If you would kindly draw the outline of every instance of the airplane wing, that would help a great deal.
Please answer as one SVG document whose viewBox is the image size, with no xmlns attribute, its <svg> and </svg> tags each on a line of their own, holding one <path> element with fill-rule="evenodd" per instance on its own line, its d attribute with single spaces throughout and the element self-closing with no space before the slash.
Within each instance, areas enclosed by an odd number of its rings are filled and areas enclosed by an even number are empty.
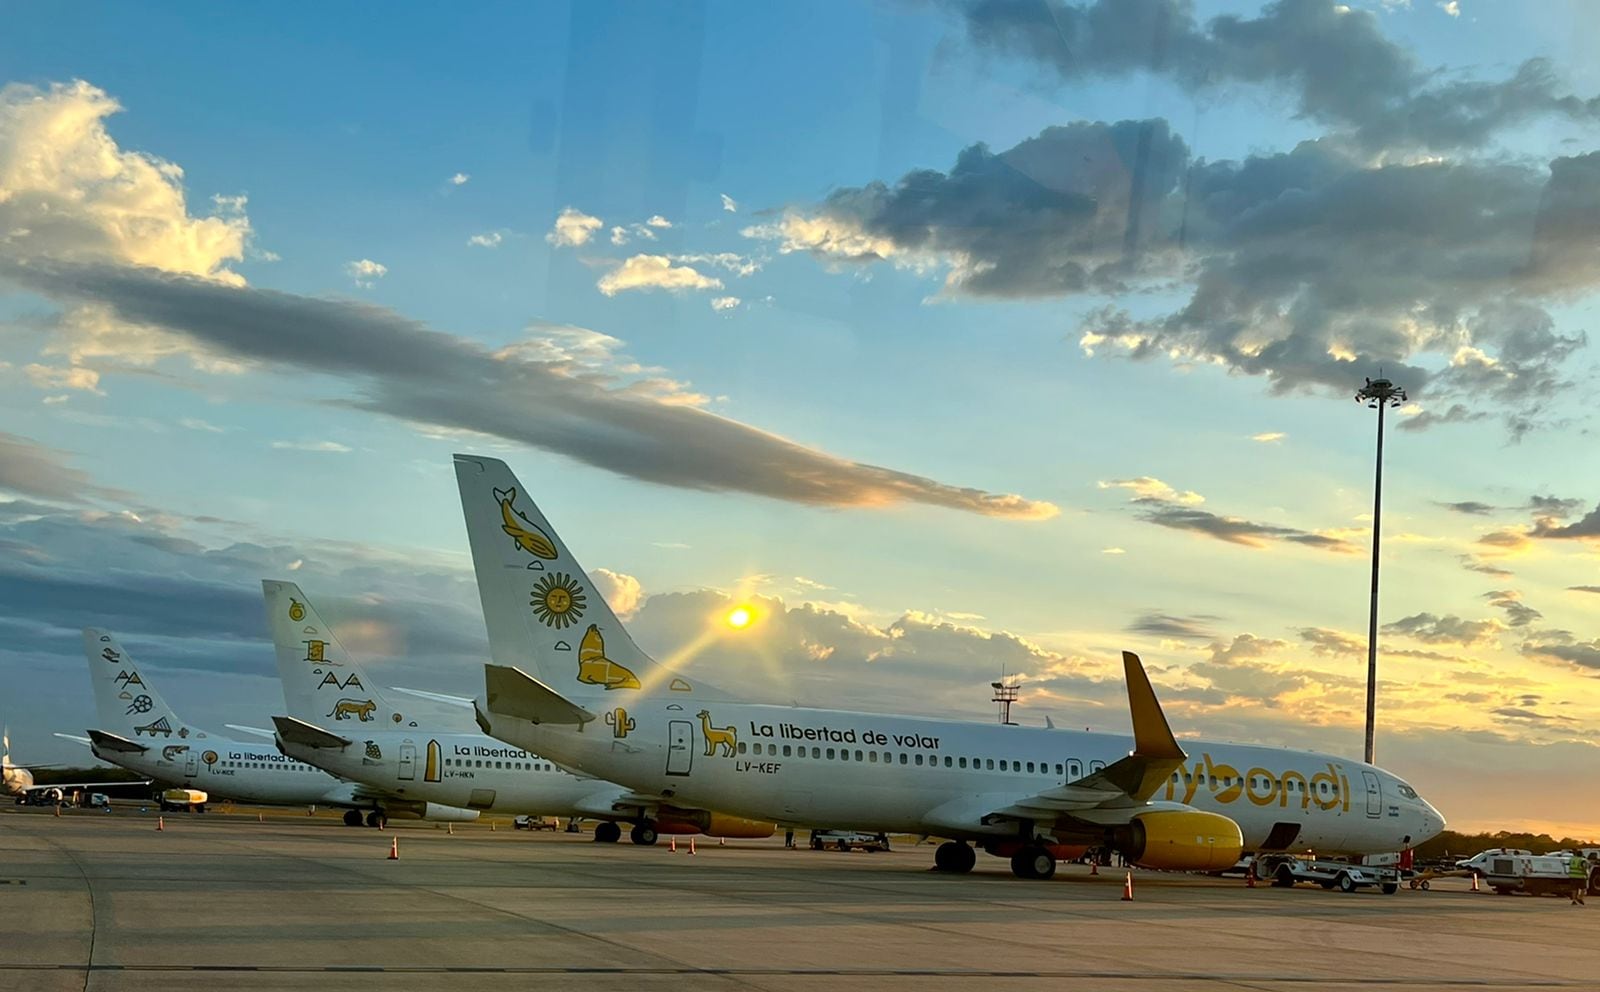
<svg viewBox="0 0 1600 992">
<path fill-rule="evenodd" d="M 72 782 L 37 784 L 26 790 L 30 792 L 53 789 L 59 789 L 64 791 L 85 790 L 132 786 L 145 786 L 151 783 L 150 778 L 141 780 L 126 780 L 106 782 Z M 56 732 L 54 736 L 87 746 L 93 746 L 92 738 Z M 21 766 L 31 770 L 50 767 L 61 767 L 61 762 L 50 765 L 33 765 Z"/>
<path fill-rule="evenodd" d="M 1149 801 L 1187 758 L 1174 738 L 1138 656 L 1125 650 L 1123 656 L 1135 741 L 1134 752 L 1097 772 L 993 810 L 983 817 L 985 823 L 1006 819 L 1052 823 L 1062 819 L 1077 820 L 1099 826 L 1127 823 L 1136 813 L 1167 805 Z"/>
</svg>

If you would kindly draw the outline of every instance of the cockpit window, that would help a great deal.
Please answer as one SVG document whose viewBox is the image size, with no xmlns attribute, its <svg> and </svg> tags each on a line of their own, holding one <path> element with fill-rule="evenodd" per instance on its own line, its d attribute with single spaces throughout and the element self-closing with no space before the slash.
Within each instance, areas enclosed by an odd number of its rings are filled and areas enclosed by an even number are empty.
<svg viewBox="0 0 1600 992">
<path fill-rule="evenodd" d="M 1400 793 L 1407 798 L 1415 800 L 1419 798 L 1418 793 L 1411 787 L 1404 783 L 1397 783 L 1397 788 Z"/>
</svg>

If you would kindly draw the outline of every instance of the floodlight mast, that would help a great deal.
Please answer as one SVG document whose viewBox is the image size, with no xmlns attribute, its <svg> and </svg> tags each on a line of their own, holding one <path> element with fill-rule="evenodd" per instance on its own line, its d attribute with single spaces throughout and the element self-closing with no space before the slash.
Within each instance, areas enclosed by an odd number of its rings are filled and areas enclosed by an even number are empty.
<svg viewBox="0 0 1600 992">
<path fill-rule="evenodd" d="M 1364 761 L 1369 764 L 1375 763 L 1375 703 L 1377 656 L 1379 578 L 1379 558 L 1384 431 L 1384 412 L 1387 407 L 1398 407 L 1406 401 L 1407 397 L 1404 389 L 1383 378 L 1367 378 L 1365 386 L 1355 394 L 1356 401 L 1378 410 L 1377 438 L 1372 543 L 1371 589 L 1370 596 L 1368 662 Z"/>
</svg>

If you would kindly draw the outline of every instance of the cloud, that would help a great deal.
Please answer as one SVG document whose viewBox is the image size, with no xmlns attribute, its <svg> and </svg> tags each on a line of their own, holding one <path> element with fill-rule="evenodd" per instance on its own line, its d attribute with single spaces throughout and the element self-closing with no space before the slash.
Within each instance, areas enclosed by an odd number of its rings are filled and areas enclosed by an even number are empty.
<svg viewBox="0 0 1600 992">
<path fill-rule="evenodd" d="M 1366 652 L 1367 646 L 1365 642 L 1345 633 L 1325 628 L 1309 627 L 1298 630 L 1300 638 L 1309 644 L 1312 653 L 1327 656 L 1335 656 L 1358 655 Z"/>
<path fill-rule="evenodd" d="M 741 301 L 739 297 L 731 296 L 723 296 L 721 297 L 715 297 L 710 300 L 710 305 L 713 310 L 719 312 L 731 311 L 740 305 Z"/>
<path fill-rule="evenodd" d="M 358 287 L 369 288 L 375 284 L 376 280 L 383 278 L 388 273 L 387 266 L 369 259 L 362 259 L 346 263 L 345 271 Z"/>
<path fill-rule="evenodd" d="M 1539 538 L 1593 540 L 1600 539 L 1600 503 L 1596 508 L 1572 524 L 1558 525 L 1554 522 L 1562 518 L 1551 514 L 1536 517 L 1536 522 L 1531 534 Z"/>
<path fill-rule="evenodd" d="M 1497 590 L 1485 594 L 1484 598 L 1488 600 L 1490 605 L 1505 611 L 1507 625 L 1514 628 L 1527 626 L 1534 621 L 1543 617 L 1541 612 L 1521 602 L 1521 594 L 1513 590 Z"/>
<path fill-rule="evenodd" d="M 226 429 L 210 423 L 200 418 L 185 417 L 178 420 L 179 426 L 192 430 L 211 433 L 225 433 Z"/>
<path fill-rule="evenodd" d="M 343 444 L 329 440 L 315 441 L 297 441 L 275 440 L 270 443 L 271 448 L 277 450 L 292 450 L 317 453 L 348 453 L 354 450 Z"/>
<path fill-rule="evenodd" d="M 1170 502 L 1188 505 L 1203 503 L 1204 497 L 1193 491 L 1180 492 L 1161 480 L 1150 476 L 1144 476 L 1131 479 L 1103 481 L 1097 483 L 1099 489 L 1122 488 L 1132 491 L 1134 502 L 1150 501 Z"/>
<path fill-rule="evenodd" d="M 1442 502 L 1437 504 L 1458 513 L 1479 516 L 1489 515 L 1498 509 L 1493 505 L 1477 501 L 1463 501 L 1459 502 Z"/>
<path fill-rule="evenodd" d="M 23 371 L 33 385 L 41 389 L 58 389 L 65 388 L 85 391 L 100 395 L 106 395 L 98 386 L 100 378 L 99 372 L 82 366 L 68 367 L 53 367 L 35 363 L 24 366 Z"/>
<path fill-rule="evenodd" d="M 1498 565 L 1483 560 L 1471 555 L 1460 555 L 1459 559 L 1465 569 L 1499 578 L 1511 578 L 1515 573 Z"/>
<path fill-rule="evenodd" d="M 121 150 L 106 130 L 106 120 L 122 107 L 101 89 L 81 80 L 42 88 L 13 82 L 0 88 L 0 255 L 16 260 L 45 259 L 82 264 L 106 262 L 149 267 L 232 284 L 243 282 L 227 265 L 242 260 L 252 232 L 243 210 L 245 198 L 218 197 L 214 217 L 193 217 L 188 213 L 181 167 L 155 156 Z"/>
<path fill-rule="evenodd" d="M 658 214 L 650 216 L 644 223 L 647 227 L 659 229 L 666 229 L 674 227 L 672 222 Z"/>
<path fill-rule="evenodd" d="M 1217 636 L 1208 624 L 1221 618 L 1206 614 L 1187 617 L 1155 612 L 1147 612 L 1136 617 L 1125 629 L 1130 632 L 1180 640 L 1212 640 Z"/>
<path fill-rule="evenodd" d="M 65 454 L 20 436 L 0 431 L 0 491 L 75 504 L 85 502 L 87 498 L 116 498 L 125 494 L 96 485 L 87 474 L 65 464 Z"/>
<path fill-rule="evenodd" d="M 1600 594 L 1600 586 L 1590 585 L 1567 586 L 1568 591 L 1573 591 L 1589 593 Z"/>
<path fill-rule="evenodd" d="M 1288 434 L 1281 432 L 1267 432 L 1257 434 L 1252 436 L 1251 440 L 1261 443 L 1276 443 L 1286 438 Z"/>
<path fill-rule="evenodd" d="M 1290 97 L 1299 117 L 1327 125 L 1365 149 L 1475 147 L 1502 130 L 1545 117 L 1589 123 L 1596 119 L 1598 101 L 1564 94 L 1550 62 L 1542 57 L 1525 60 L 1507 77 L 1487 82 L 1419 64 L 1409 52 L 1385 37 L 1374 14 L 1329 0 L 1294 0 L 1269 4 L 1256 19 L 1223 14 L 1201 25 L 1185 0 L 1102 0 L 1080 4 L 1049 0 L 981 0 L 958 4 L 971 43 L 983 50 L 1021 57 L 1049 68 L 1067 82 L 1150 73 L 1170 78 L 1186 92 L 1216 92 L 1240 83 L 1267 86 Z M 1442 9 L 1455 16 L 1454 0 Z"/>
<path fill-rule="evenodd" d="M 547 450 L 632 478 L 692 489 L 743 492 L 812 505 L 885 506 L 910 501 L 1003 517 L 1041 520 L 1059 512 L 1053 504 L 945 484 L 925 477 L 841 458 L 701 409 L 704 399 L 675 382 L 614 355 L 620 341 L 591 331 L 545 325 L 527 340 L 496 351 L 425 326 L 382 307 L 352 301 L 324 300 L 130 268 L 29 265 L 24 271 L 0 261 L 0 273 L 25 277 L 30 288 L 58 299 L 101 306 L 125 324 L 160 328 L 186 346 L 232 362 L 302 375 L 307 372 L 342 380 L 338 403 L 422 424 L 479 433 Z"/>
<path fill-rule="evenodd" d="M 740 277 L 748 277 L 761 269 L 761 263 L 755 259 L 732 252 L 683 254 L 669 256 L 672 262 L 691 265 L 703 264 L 721 268 Z"/>
<path fill-rule="evenodd" d="M 1463 403 L 1453 403 L 1442 413 L 1436 413 L 1430 410 L 1418 408 L 1414 414 L 1399 419 L 1395 425 L 1398 430 L 1414 432 L 1421 432 L 1435 427 L 1449 424 L 1477 422 L 1488 418 L 1489 413 L 1473 410 Z"/>
<path fill-rule="evenodd" d="M 1447 643 L 1470 646 L 1491 641 L 1505 628 L 1500 622 L 1492 619 L 1469 621 L 1453 615 L 1440 616 L 1424 612 L 1409 616 L 1383 626 L 1383 632 L 1406 636 L 1427 643 Z"/>
<path fill-rule="evenodd" d="M 1523 654 L 1531 657 L 1562 662 L 1577 668 L 1600 672 L 1600 638 L 1593 641 L 1571 643 L 1530 641 L 1524 644 L 1522 650 Z"/>
<path fill-rule="evenodd" d="M 1126 554 L 1125 549 L 1118 547 L 1107 547 L 1102 549 L 1101 553 L 1109 555 L 1121 555 Z"/>
<path fill-rule="evenodd" d="M 720 195 L 722 209 L 726 212 L 737 212 L 739 208 L 738 203 L 732 198 L 725 193 Z"/>
<path fill-rule="evenodd" d="M 572 207 L 567 207 L 560 212 L 551 231 L 546 236 L 545 240 L 553 246 L 562 247 L 576 247 L 587 243 L 595 232 L 605 225 L 600 218 L 588 215 Z"/>
<path fill-rule="evenodd" d="M 644 598 L 642 587 L 638 579 L 630 575 L 602 568 L 590 570 L 590 576 L 598 588 L 599 592 L 616 615 L 623 620 L 629 619 L 638 609 Z"/>
<path fill-rule="evenodd" d="M 1259 637 L 1249 633 L 1238 634 L 1231 642 L 1215 641 L 1208 646 L 1211 663 L 1227 663 L 1258 658 L 1283 651 L 1289 647 L 1287 642 L 1275 639 Z"/>
<path fill-rule="evenodd" d="M 499 247 L 503 241 L 503 235 L 499 232 L 492 231 L 471 236 L 468 240 L 468 245 L 493 249 Z"/>
<path fill-rule="evenodd" d="M 1461 13 L 1459 0 L 1436 0 L 1435 6 L 1451 18 L 1459 18 Z"/>
<path fill-rule="evenodd" d="M 674 266 L 668 256 L 641 254 L 630 257 L 619 266 L 606 273 L 597 283 L 597 287 L 605 296 L 613 296 L 623 291 L 661 289 L 672 291 L 722 289 L 724 284 L 718 279 L 706 276 L 688 266 Z"/>
<path fill-rule="evenodd" d="M 457 172 L 448 179 L 449 183 L 458 187 L 464 185 L 470 181 L 470 175 L 462 172 Z"/>
</svg>

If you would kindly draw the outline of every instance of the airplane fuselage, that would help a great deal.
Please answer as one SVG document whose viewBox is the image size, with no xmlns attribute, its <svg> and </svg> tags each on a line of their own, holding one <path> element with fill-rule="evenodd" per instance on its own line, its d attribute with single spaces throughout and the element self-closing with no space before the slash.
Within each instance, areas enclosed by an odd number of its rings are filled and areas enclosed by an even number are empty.
<svg viewBox="0 0 1600 992">
<path fill-rule="evenodd" d="M 147 751 L 136 753 L 120 752 L 94 746 L 95 756 L 154 779 L 203 791 L 215 800 L 224 798 L 275 805 L 362 805 L 353 786 L 309 764 L 286 757 L 269 745 L 208 736 L 174 744 L 152 743 Z"/>
<path fill-rule="evenodd" d="M 676 701 L 669 696 L 626 699 L 627 732 L 618 734 L 614 721 L 594 721 L 583 725 L 535 723 L 489 712 L 479 700 L 479 723 L 502 740 L 549 755 L 576 769 L 680 802 L 793 824 L 921 833 L 976 840 L 1017 835 L 1015 821 L 984 822 L 986 814 L 1099 770 L 1130 753 L 1133 741 L 1123 736 L 730 702 Z M 1376 767 L 1323 753 L 1186 739 L 1187 761 L 1151 799 L 1227 815 L 1241 826 L 1246 849 L 1314 849 L 1321 853 L 1369 853 L 1399 850 L 1407 837 L 1416 844 L 1442 830 L 1444 820 L 1404 782 Z M 1034 823 L 1031 829 L 1045 836 L 1056 832 L 1055 824 Z M 603 699 L 587 701 L 592 711 L 603 712 Z"/>
</svg>

